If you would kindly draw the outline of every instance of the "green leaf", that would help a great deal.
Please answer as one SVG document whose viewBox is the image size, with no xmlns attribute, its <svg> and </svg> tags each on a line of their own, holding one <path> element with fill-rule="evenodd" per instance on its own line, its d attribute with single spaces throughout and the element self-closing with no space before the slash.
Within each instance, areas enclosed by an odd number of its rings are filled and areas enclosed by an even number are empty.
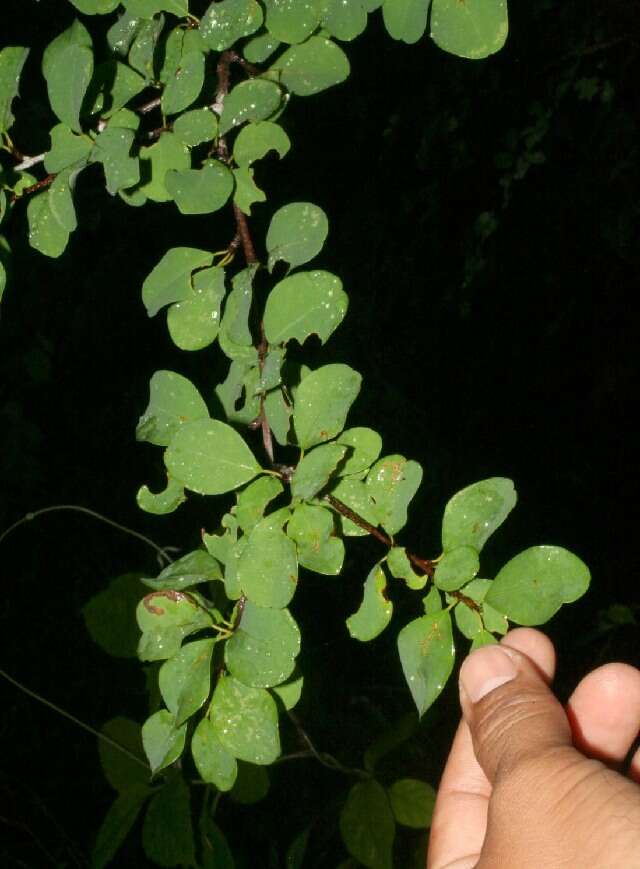
<svg viewBox="0 0 640 869">
<path fill-rule="evenodd" d="M 175 201 L 178 208 L 182 214 L 204 214 L 219 210 L 227 201 L 233 190 L 233 176 L 229 169 L 217 160 L 210 160 L 201 169 L 169 170 L 165 176 L 164 183 L 167 191 Z"/>
<path fill-rule="evenodd" d="M 91 863 L 92 869 L 103 869 L 110 864 L 132 828 L 148 796 L 148 790 L 133 790 L 119 795 L 112 804 L 103 819 L 97 834 L 96 841 L 91 854 Z"/>
<path fill-rule="evenodd" d="M 118 55 L 123 58 L 128 54 L 130 48 L 140 29 L 141 20 L 125 11 L 109 29 L 107 33 L 107 43 L 111 52 Z"/>
<path fill-rule="evenodd" d="M 217 737 L 214 727 L 208 717 L 204 717 L 197 725 L 193 734 L 191 748 L 194 761 L 200 775 L 204 781 L 215 785 L 218 790 L 225 792 L 231 790 L 237 777 L 238 767 L 235 757 L 224 746 Z"/>
<path fill-rule="evenodd" d="M 378 512 L 376 506 L 368 492 L 366 485 L 361 481 L 354 478 L 344 478 L 331 491 L 332 495 L 369 523 L 375 527 L 378 525 Z M 343 536 L 366 536 L 369 532 L 351 521 L 342 514 L 338 514 L 341 529 Z"/>
<path fill-rule="evenodd" d="M 238 166 L 247 166 L 264 157 L 273 149 L 282 159 L 288 152 L 291 145 L 288 135 L 278 124 L 268 121 L 260 121 L 245 126 L 240 130 L 235 140 L 233 150 L 233 156 Z"/>
<path fill-rule="evenodd" d="M 138 605 L 136 611 L 136 616 L 139 628 L 144 632 L 174 628 L 182 629 L 184 635 L 211 626 L 212 618 L 200 605 L 192 594 L 174 590 L 162 590 L 147 594 Z"/>
<path fill-rule="evenodd" d="M 144 595 L 139 573 L 129 573 L 112 578 L 107 587 L 96 594 L 83 606 L 82 613 L 86 627 L 93 640 L 106 652 L 114 657 L 135 658 L 139 637 L 139 633 L 134 615 L 136 606 Z"/>
<path fill-rule="evenodd" d="M 246 686 L 232 676 L 222 675 L 219 680 L 214 693 L 210 714 L 217 736 L 226 748 L 238 759 L 261 765 L 272 764 L 280 754 L 277 707 L 273 699 L 265 689 Z"/>
<path fill-rule="evenodd" d="M 65 124 L 58 124 L 50 131 L 51 141 L 50 151 L 46 154 L 44 162 L 45 170 L 49 173 L 56 174 L 66 168 L 88 159 L 93 147 L 92 141 L 84 135 L 76 135 Z"/>
<path fill-rule="evenodd" d="M 223 383 L 217 385 L 215 391 L 224 409 L 228 421 L 248 424 L 258 416 L 260 408 L 260 399 L 258 394 L 259 374 L 256 368 L 253 364 L 238 360 L 233 360 L 230 365 L 228 376 Z M 239 403 L 244 391 L 245 402 L 239 409 Z"/>
<path fill-rule="evenodd" d="M 27 215 L 29 227 L 29 233 L 28 237 L 30 246 L 47 256 L 57 258 L 63 253 L 68 243 L 69 233 L 58 220 L 52 210 L 48 190 L 30 198 L 27 207 Z"/>
<path fill-rule="evenodd" d="M 190 788 L 180 774 L 173 774 L 150 801 L 144 820 L 142 832 L 142 843 L 147 857 L 156 864 L 164 867 L 185 866 L 195 866 L 195 844 L 191 817 Z"/>
<path fill-rule="evenodd" d="M 171 305 L 167 315 L 167 325 L 173 342 L 182 350 L 195 351 L 210 345 L 218 335 L 220 320 L 220 308 L 226 291 L 224 269 L 217 267 L 210 267 L 197 272 L 192 277 L 192 287 L 184 300 Z"/>
<path fill-rule="evenodd" d="M 485 58 L 501 49 L 505 43 L 508 33 L 508 16 L 506 0 L 465 0 L 464 4 L 456 0 L 433 0 L 431 16 L 431 36 L 439 47 L 458 56 L 473 59 Z"/>
<path fill-rule="evenodd" d="M 221 494 L 234 489 L 254 478 L 262 470 L 240 434 L 228 425 L 218 420 L 201 419 L 184 424 L 174 436 L 165 454 L 165 461 L 170 474 L 180 480 L 190 489 L 201 494 Z"/>
<path fill-rule="evenodd" d="M 362 427 L 355 427 L 343 431 L 337 439 L 337 443 L 345 445 L 351 448 L 349 452 L 348 457 L 339 470 L 339 476 L 344 476 L 358 474 L 370 467 L 380 454 L 382 446 L 382 440 L 379 434 L 370 428 Z"/>
<path fill-rule="evenodd" d="M 91 114 L 99 114 L 103 118 L 112 117 L 134 97 L 146 87 L 146 82 L 143 76 L 125 64 L 115 60 L 111 60 L 99 65 L 96 70 L 91 85 L 91 96 L 95 95 L 91 109 Z M 112 122 L 111 126 L 123 126 Z M 136 126 L 140 120 L 136 119 Z"/>
<path fill-rule="evenodd" d="M 295 544 L 279 529 L 259 524 L 249 534 L 247 544 L 239 560 L 237 576 L 241 588 L 248 599 L 258 606 L 272 608 L 282 608 L 287 606 L 294 594 L 297 584 L 297 562 Z"/>
<path fill-rule="evenodd" d="M 434 577 L 435 585 L 442 590 L 447 591 L 457 590 L 475 577 L 479 569 L 479 560 L 477 551 L 469 546 L 460 546 L 446 552 L 436 566 Z"/>
<path fill-rule="evenodd" d="M 445 609 L 435 613 L 421 617 L 411 622 L 402 629 L 398 636 L 398 649 L 404 674 L 420 716 L 425 713 L 442 691 L 452 671 L 455 658 L 455 651 L 450 613 Z"/>
<path fill-rule="evenodd" d="M 345 804 L 341 812 L 339 822 L 340 832 L 349 853 L 362 864 L 370 869 L 392 869 L 392 851 L 395 832 L 395 822 L 385 789 L 376 781 L 372 779 L 367 781 L 357 783 L 351 787 Z"/>
<path fill-rule="evenodd" d="M 73 197 L 76 179 L 83 166 L 65 169 L 57 175 L 49 188 L 49 205 L 52 213 L 62 227 L 69 233 L 77 229 L 77 220 Z"/>
<path fill-rule="evenodd" d="M 234 276 L 232 281 L 233 289 L 227 298 L 221 328 L 221 334 L 227 336 L 229 340 L 235 344 L 251 348 L 251 353 L 247 361 L 257 363 L 257 352 L 252 346 L 252 337 L 249 325 L 249 316 L 252 299 L 252 284 L 256 269 L 255 265 L 246 268 Z"/>
<path fill-rule="evenodd" d="M 300 650 L 300 632 L 296 623 L 287 609 L 268 609 L 256 606 L 249 599 L 245 604 L 240 624 L 232 636 L 225 644 L 225 664 L 230 673 L 245 685 L 267 688 L 282 683 L 292 674 L 297 656 Z"/>
<path fill-rule="evenodd" d="M 174 715 L 176 727 L 180 725 L 198 711 L 206 701 L 210 690 L 211 678 L 211 660 L 214 644 L 214 639 L 202 639 L 183 645 L 179 652 L 164 663 L 159 672 L 159 686 L 161 694 L 169 711 Z"/>
<path fill-rule="evenodd" d="M 406 584 L 410 589 L 417 590 L 424 588 L 429 578 L 427 574 L 420 575 L 415 572 L 407 555 L 404 547 L 393 546 L 389 551 L 387 559 L 387 564 L 392 576 L 405 580 Z"/>
<path fill-rule="evenodd" d="M 508 627 L 508 621 L 506 615 L 496 609 L 489 604 L 485 602 L 481 606 L 482 612 L 482 618 L 485 628 L 492 633 L 496 633 L 503 635 L 507 633 Z"/>
<path fill-rule="evenodd" d="M 192 286 L 191 275 L 194 270 L 212 265 L 213 255 L 209 252 L 198 249 L 183 247 L 169 249 L 145 280 L 142 289 L 142 298 L 146 308 L 148 316 L 153 316 L 165 305 L 175 302 L 183 301 L 189 297 Z"/>
<path fill-rule="evenodd" d="M 222 579 L 222 575 L 219 562 L 203 549 L 198 549 L 185 555 L 162 570 L 156 578 L 143 578 L 141 583 L 155 590 L 171 589 L 180 591 L 198 584 Z"/>
<path fill-rule="evenodd" d="M 201 51 L 195 50 L 187 51 L 181 56 L 179 66 L 174 75 L 168 79 L 161 97 L 161 103 L 162 111 L 167 115 L 172 115 L 182 111 L 194 103 L 200 95 L 204 83 L 205 67 L 205 58 Z"/>
<path fill-rule="evenodd" d="M 483 629 L 478 635 L 474 637 L 472 644 L 470 648 L 470 652 L 476 649 L 486 645 L 496 644 L 498 642 L 493 635 L 487 631 Z"/>
<path fill-rule="evenodd" d="M 240 761 L 238 765 L 238 776 L 230 794 L 231 799 L 235 802 L 244 805 L 252 805 L 264 799 L 269 791 L 270 783 L 269 776 L 265 767 Z"/>
<path fill-rule="evenodd" d="M 135 497 L 139 508 L 146 512 L 157 515 L 163 515 L 172 512 L 186 500 L 184 492 L 184 486 L 178 481 L 168 478 L 166 489 L 158 493 L 152 493 L 146 485 L 142 486 Z"/>
<path fill-rule="evenodd" d="M 131 15 L 146 18 L 150 18 L 159 12 L 164 11 L 168 12 L 178 17 L 187 17 L 189 10 L 189 0 L 121 0 Z"/>
<path fill-rule="evenodd" d="M 106 778 L 113 789 L 121 793 L 135 789 L 146 790 L 150 776 L 150 769 L 145 769 L 146 764 L 142 742 L 140 724 L 124 717 L 117 717 L 103 724 L 101 732 L 140 759 L 140 763 L 136 763 L 133 759 L 123 752 L 116 749 L 106 741 L 98 739 L 98 747 L 101 765 Z"/>
<path fill-rule="evenodd" d="M 142 742 L 153 774 L 173 763 L 183 752 L 186 735 L 186 723 L 179 727 L 175 727 L 174 716 L 166 710 L 162 709 L 153 714 L 144 724 L 142 728 Z"/>
<path fill-rule="evenodd" d="M 239 39 L 249 36 L 259 29 L 263 22 L 263 14 L 262 9 L 256 0 L 222 0 L 222 2 L 212 2 L 205 13 L 201 20 L 200 29 L 202 36 L 212 50 L 221 52 L 233 46 Z"/>
<path fill-rule="evenodd" d="M 293 421 L 299 445 L 304 449 L 331 439 L 342 431 L 348 412 L 360 389 L 362 379 L 360 374 L 346 365 L 337 363 L 320 367 L 307 376 L 299 385 L 295 398 Z"/>
<path fill-rule="evenodd" d="M 156 19 L 139 21 L 135 35 L 128 56 L 129 65 L 142 74 L 149 83 L 155 79 L 154 62 L 157 45 L 164 26 L 164 15 Z M 134 15 L 133 18 L 151 18 L 151 16 L 140 16 Z"/>
<path fill-rule="evenodd" d="M 312 827 L 307 827 L 293 839 L 287 851 L 286 860 L 286 869 L 302 869 L 304 860 L 307 852 L 308 843 Z"/>
<path fill-rule="evenodd" d="M 268 267 L 270 272 L 278 261 L 285 261 L 293 268 L 305 263 L 314 258 L 322 249 L 328 233 L 328 223 L 326 215 L 322 209 L 310 202 L 295 202 L 281 207 L 273 216 L 267 233 L 266 245 L 269 256 Z M 319 290 L 321 295 L 324 288 L 325 294 L 330 289 L 341 290 L 341 283 L 337 287 L 333 282 L 320 279 L 321 283 Z M 309 274 L 326 275 L 329 273 L 317 272 Z"/>
<path fill-rule="evenodd" d="M 542 624 L 550 619 L 562 604 L 575 601 L 587 591 L 590 581 L 590 574 L 586 565 L 572 553 L 560 547 L 552 546 L 537 546 L 528 549 L 513 558 L 500 570 L 483 601 L 507 616 L 510 621 L 527 626 Z"/>
<path fill-rule="evenodd" d="M 166 174 L 171 170 L 179 171 L 190 168 L 191 162 L 189 149 L 173 132 L 164 132 L 152 146 L 140 148 L 141 174 L 143 182 L 138 189 L 140 193 L 157 202 L 163 202 L 171 200 L 173 196 L 169 193 L 164 183 Z"/>
<path fill-rule="evenodd" d="M 341 48 L 330 40 L 322 36 L 313 36 L 304 43 L 290 47 L 277 59 L 271 70 L 279 72 L 281 83 L 290 93 L 301 96 L 313 95 L 343 82 L 348 78 L 350 71 L 349 61 Z"/>
<path fill-rule="evenodd" d="M 324 271 L 298 272 L 282 280 L 272 289 L 267 299 L 264 315 L 264 328 L 268 341 L 273 344 L 285 343 L 294 338 L 301 344 L 312 334 L 318 335 L 322 344 L 327 340 L 345 316 L 348 304 L 348 298 L 342 289 L 342 283 L 336 276 Z"/>
<path fill-rule="evenodd" d="M 190 147 L 194 147 L 205 142 L 209 142 L 216 138 L 218 131 L 218 122 L 217 117 L 208 107 L 188 111 L 182 114 L 175 120 L 173 127 L 174 134 L 181 142 Z"/>
<path fill-rule="evenodd" d="M 344 41 L 351 41 L 361 34 L 366 28 L 368 17 L 367 12 L 363 5 L 362 0 L 321 0 L 321 25 L 331 36 Z"/>
<path fill-rule="evenodd" d="M 503 522 L 516 504 L 517 497 L 512 480 L 500 477 L 487 479 L 471 485 L 455 494 L 446 505 L 442 525 L 442 545 L 445 552 L 460 546 L 470 546 L 480 552 L 488 539 Z"/>
<path fill-rule="evenodd" d="M 81 132 L 80 111 L 92 77 L 94 63 L 91 37 L 85 27 L 77 19 L 71 26 L 57 37 L 48 45 L 43 54 L 42 69 L 46 82 L 51 108 L 60 120 L 73 130 Z"/>
<path fill-rule="evenodd" d="M 17 46 L 7 46 L 0 51 L 0 134 L 9 131 L 14 121 L 14 116 L 12 110 L 12 102 L 18 95 L 20 77 L 30 49 L 25 47 Z"/>
<path fill-rule="evenodd" d="M 454 607 L 454 616 L 456 624 L 461 633 L 468 639 L 473 639 L 483 632 L 483 621 L 479 611 L 471 608 L 461 601 Z"/>
<path fill-rule="evenodd" d="M 140 168 L 138 159 L 130 156 L 130 151 L 135 139 L 135 134 L 133 130 L 108 126 L 97 138 L 91 156 L 93 162 L 102 162 L 104 168 L 107 191 L 114 196 L 119 190 L 136 185 L 140 179 Z"/>
<path fill-rule="evenodd" d="M 415 494 L 421 482 L 423 473 L 420 465 L 414 461 L 409 461 L 401 455 L 392 455 L 381 458 L 373 465 L 366 478 L 367 491 L 375 503 L 379 524 L 383 526 L 389 534 L 395 534 L 406 524 L 408 505 Z"/>
<path fill-rule="evenodd" d="M 370 641 L 379 635 L 389 623 L 393 612 L 393 603 L 387 598 L 387 580 L 382 566 L 378 563 L 370 572 L 365 582 L 363 600 L 357 612 L 348 618 L 346 622 L 350 634 L 353 638 L 363 641 Z"/>
<path fill-rule="evenodd" d="M 220 120 L 220 135 L 224 135 L 233 128 L 247 121 L 261 121 L 267 119 L 279 109 L 282 99 L 282 93 L 278 85 L 262 78 L 239 82 L 226 96 L 223 110 Z"/>
<path fill-rule="evenodd" d="M 340 573 L 345 554 L 343 541 L 334 536 L 334 520 L 331 512 L 323 507 L 301 504 L 296 507 L 287 526 L 287 534 L 296 544 L 299 564 L 308 569 L 326 575 L 336 575 Z"/>
<path fill-rule="evenodd" d="M 266 506 L 284 490 L 280 481 L 272 476 L 263 476 L 251 483 L 237 495 L 237 504 L 235 511 L 239 527 L 246 533 L 250 532 L 263 517 Z"/>
<path fill-rule="evenodd" d="M 231 850 L 225 837 L 221 830 L 208 814 L 202 813 L 200 817 L 200 830 L 202 843 L 201 847 L 202 859 L 202 869 L 237 869 Z"/>
<path fill-rule="evenodd" d="M 266 16 L 265 23 L 268 30 L 275 39 L 287 43 L 298 43 L 304 41 L 317 27 L 319 20 L 319 13 L 315 3 L 297 3 L 290 0 L 263 0 L 266 8 Z"/>
<path fill-rule="evenodd" d="M 331 443 L 317 447 L 305 455 L 299 463 L 291 480 L 291 493 L 293 497 L 308 501 L 320 490 L 326 486 L 330 478 L 334 473 L 337 466 L 344 457 L 347 451 L 347 447 L 336 443 Z"/>
<path fill-rule="evenodd" d="M 427 595 L 423 599 L 423 604 L 424 610 L 427 615 L 432 615 L 438 613 L 442 610 L 443 606 L 441 593 L 439 591 L 436 587 L 432 585 Z"/>
<path fill-rule="evenodd" d="M 409 44 L 417 42 L 422 36 L 426 29 L 428 13 L 431 0 L 384 0 L 383 7 L 383 19 L 387 30 L 391 37 Z"/>
<path fill-rule="evenodd" d="M 264 403 L 264 408 L 267 420 L 277 442 L 284 447 L 288 442 L 288 437 L 291 425 L 291 409 L 284 397 L 282 389 L 276 389 L 266 395 Z"/>
<path fill-rule="evenodd" d="M 81 13 L 92 15 L 100 15 L 107 14 L 115 10 L 119 4 L 121 0 L 69 0 Z"/>
<path fill-rule="evenodd" d="M 243 213 L 250 215 L 253 204 L 266 201 L 266 195 L 255 183 L 253 170 L 247 166 L 242 166 L 233 170 L 233 175 L 235 182 L 234 202 Z"/>
<path fill-rule="evenodd" d="M 397 822 L 406 826 L 423 830 L 430 827 L 436 798 L 436 792 L 432 786 L 425 782 L 409 778 L 404 778 L 393 783 L 388 792 L 392 810 Z"/>
<path fill-rule="evenodd" d="M 244 47 L 243 51 L 245 59 L 251 63 L 258 64 L 262 63 L 268 59 L 280 46 L 280 42 L 267 32 L 251 39 Z"/>
<path fill-rule="evenodd" d="M 373 773 L 380 760 L 407 742 L 415 733 L 419 724 L 419 720 L 415 712 L 411 711 L 392 721 L 383 729 L 381 733 L 367 749 L 364 755 L 364 764 L 367 771 Z"/>
<path fill-rule="evenodd" d="M 285 710 L 289 710 L 295 707 L 299 701 L 301 696 L 303 685 L 303 678 L 296 666 L 292 677 L 286 682 L 274 687 L 271 694 L 275 694 Z"/>
<path fill-rule="evenodd" d="M 150 397 L 148 406 L 140 418 L 136 428 L 136 439 L 161 446 L 168 446 L 176 432 L 185 424 L 195 420 L 209 417 L 207 406 L 195 386 L 188 379 L 177 373 L 165 370 L 155 372 L 150 379 Z"/>
</svg>

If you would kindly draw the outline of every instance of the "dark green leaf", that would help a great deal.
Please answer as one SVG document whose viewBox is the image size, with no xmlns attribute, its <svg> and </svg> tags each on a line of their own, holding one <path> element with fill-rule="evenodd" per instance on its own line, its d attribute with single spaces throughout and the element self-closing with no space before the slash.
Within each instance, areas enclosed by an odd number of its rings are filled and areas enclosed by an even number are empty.
<svg viewBox="0 0 640 869">
<path fill-rule="evenodd" d="M 128 573 L 112 579 L 106 589 L 98 592 L 81 608 L 85 624 L 93 640 L 107 653 L 116 657 L 136 657 L 139 633 L 135 618 L 135 608 L 144 594 L 139 573 Z"/>
<path fill-rule="evenodd" d="M 51 141 L 50 151 L 45 156 L 44 165 L 47 172 L 55 174 L 66 168 L 88 159 L 94 144 L 87 136 L 74 134 L 65 124 L 58 124 L 50 131 Z"/>
<path fill-rule="evenodd" d="M 277 40 L 288 43 L 298 43 L 304 41 L 315 29 L 319 21 L 319 12 L 314 3 L 297 3 L 290 0 L 263 0 L 266 8 L 266 26 L 271 35 Z"/>
<path fill-rule="evenodd" d="M 267 60 L 277 49 L 281 43 L 268 32 L 252 38 L 244 47 L 243 52 L 245 57 L 250 63 L 259 64 Z"/>
<path fill-rule="evenodd" d="M 321 0 L 321 25 L 331 36 L 344 41 L 352 41 L 365 30 L 367 23 L 367 12 L 363 5 L 362 0 Z"/>
<path fill-rule="evenodd" d="M 150 764 L 153 774 L 173 763 L 181 754 L 184 748 L 186 733 L 186 723 L 176 728 L 173 715 L 166 710 L 162 709 L 153 714 L 144 724 L 142 728 L 142 738 L 144 749 Z"/>
<path fill-rule="evenodd" d="M 165 460 L 169 473 L 181 481 L 190 489 L 201 494 L 221 494 L 232 490 L 254 478 L 261 470 L 253 454 L 240 434 L 228 425 L 218 420 L 201 419 L 186 424 L 175 434 L 165 454 Z"/>
<path fill-rule="evenodd" d="M 243 805 L 253 805 L 266 797 L 270 785 L 269 776 L 265 767 L 240 761 L 238 765 L 238 775 L 230 795 L 232 800 Z"/>
<path fill-rule="evenodd" d="M 242 760 L 261 765 L 272 764 L 280 754 L 277 706 L 267 690 L 246 686 L 232 676 L 221 675 L 214 693 L 210 715 L 217 735 L 220 740 L 233 755 Z"/>
<path fill-rule="evenodd" d="M 483 601 L 507 616 L 509 620 L 521 625 L 537 625 L 548 621 L 563 604 L 575 601 L 585 593 L 590 583 L 590 574 L 586 565 L 577 557 L 565 549 L 554 546 L 536 546 L 528 549 L 513 558 L 500 570 Z"/>
<path fill-rule="evenodd" d="M 154 81 L 155 77 L 154 62 L 157 45 L 164 26 L 164 15 L 152 20 L 140 20 L 136 28 L 136 32 L 128 56 L 129 64 L 136 70 L 143 75 L 148 82 Z M 135 18 L 151 18 L 151 16 L 138 16 L 129 9 L 130 14 Z"/>
<path fill-rule="evenodd" d="M 279 125 L 269 121 L 261 121 L 244 126 L 239 132 L 234 143 L 233 154 L 236 163 L 240 166 L 247 166 L 274 150 L 278 153 L 279 157 L 283 158 L 289 150 L 291 145 L 288 135 Z"/>
<path fill-rule="evenodd" d="M 145 853 L 150 860 L 163 867 L 190 866 L 195 865 L 195 844 L 191 816 L 190 789 L 180 774 L 172 774 L 159 792 L 154 795 L 149 804 L 143 824 L 142 841 Z"/>
<path fill-rule="evenodd" d="M 400 631 L 398 638 L 398 648 L 403 671 L 420 716 L 425 713 L 442 691 L 451 673 L 455 658 L 450 611 L 442 610 L 430 615 L 426 615 L 411 622 Z"/>
<path fill-rule="evenodd" d="M 154 316 L 164 305 L 185 300 L 189 297 L 192 282 L 191 275 L 194 270 L 212 265 L 213 255 L 209 252 L 192 248 L 179 247 L 169 249 L 145 280 L 142 289 L 142 298 L 149 316 Z"/>
<path fill-rule="evenodd" d="M 141 735 L 141 728 L 138 723 L 123 717 L 117 717 L 107 722 L 101 729 L 104 734 L 140 759 L 140 763 L 136 763 L 133 759 L 123 752 L 118 750 L 102 739 L 98 740 L 99 755 L 103 771 L 110 785 L 117 791 L 121 793 L 135 789 L 142 790 L 147 788 L 150 776 L 150 771 L 146 766 Z"/>
<path fill-rule="evenodd" d="M 91 863 L 92 869 L 103 869 L 110 864 L 132 828 L 148 796 L 148 790 L 133 790 L 121 794 L 115 799 L 101 823 L 91 855 Z"/>
<path fill-rule="evenodd" d="M 348 795 L 346 803 L 342 810 L 339 821 L 341 835 L 350 854 L 368 869 L 392 869 L 392 850 L 395 833 L 395 822 L 386 792 L 382 786 L 373 779 L 353 785 Z"/>
<path fill-rule="evenodd" d="M 224 135 L 233 128 L 247 121 L 261 121 L 267 119 L 277 111 L 280 106 L 282 95 L 280 88 L 274 82 L 263 79 L 253 79 L 241 82 L 234 87 L 225 98 L 224 107 L 220 120 L 220 134 Z"/>
<path fill-rule="evenodd" d="M 348 412 L 360 389 L 362 379 L 360 374 L 348 366 L 340 363 L 322 366 L 303 379 L 296 391 L 293 419 L 298 442 L 303 449 L 330 440 L 342 431 Z"/>
<path fill-rule="evenodd" d="M 388 599 L 386 590 L 387 582 L 384 571 L 380 564 L 376 564 L 370 572 L 364 584 L 364 594 L 362 602 L 357 612 L 348 618 L 346 623 L 350 634 L 353 638 L 363 641 L 368 641 L 373 639 L 381 633 L 390 621 L 393 611 L 393 603 Z"/>
<path fill-rule="evenodd" d="M 60 120 L 73 130 L 80 132 L 80 111 L 92 77 L 94 63 L 91 37 L 85 27 L 77 19 L 72 25 L 49 44 L 43 54 L 42 69 L 47 85 L 50 104 L 54 112 Z"/>
<path fill-rule="evenodd" d="M 245 166 L 241 166 L 233 170 L 233 175 L 235 182 L 234 202 L 243 213 L 250 215 L 253 204 L 266 201 L 266 194 L 255 184 L 253 168 Z"/>
<path fill-rule="evenodd" d="M 425 829 L 430 826 L 435 804 L 436 793 L 433 787 L 425 782 L 409 778 L 404 778 L 396 781 L 389 789 L 389 799 L 393 813 L 398 823 L 417 829 Z"/>
<path fill-rule="evenodd" d="M 190 147 L 196 146 L 202 143 L 211 141 L 217 136 L 218 128 L 218 122 L 217 117 L 208 107 L 196 109 L 181 114 L 174 122 L 173 131 L 180 141 Z"/>
<path fill-rule="evenodd" d="M 8 46 L 0 50 L 0 134 L 9 131 L 14 121 L 14 116 L 12 110 L 12 101 L 18 96 L 20 76 L 30 49 L 19 46 Z"/>
<path fill-rule="evenodd" d="M 135 135 L 133 130 L 109 126 L 97 137 L 91 156 L 92 161 L 102 162 L 104 168 L 107 191 L 113 195 L 121 189 L 136 185 L 140 179 L 140 168 L 138 159 L 130 156 L 130 151 L 134 141 Z"/>
<path fill-rule="evenodd" d="M 235 869 L 235 862 L 231 850 L 223 833 L 208 814 L 202 813 L 200 821 L 200 828 L 202 843 L 202 869 Z"/>
</svg>

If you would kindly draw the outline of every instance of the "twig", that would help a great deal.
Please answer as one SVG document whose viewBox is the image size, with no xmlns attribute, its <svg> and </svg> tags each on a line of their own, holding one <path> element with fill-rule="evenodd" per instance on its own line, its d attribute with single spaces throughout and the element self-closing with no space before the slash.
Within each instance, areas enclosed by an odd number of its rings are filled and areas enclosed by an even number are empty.
<svg viewBox="0 0 640 869">
<path fill-rule="evenodd" d="M 302 752 L 284 756 L 275 762 L 282 762 L 291 759 L 302 759 L 306 757 L 313 757 L 324 766 L 328 768 L 346 775 L 353 776 L 363 779 L 368 779 L 372 777 L 364 770 L 345 766 L 332 755 L 326 752 L 320 752 L 315 746 L 307 733 L 302 726 L 296 715 L 291 710 L 287 710 L 287 714 L 302 741 L 308 746 L 308 752 Z"/>
<path fill-rule="evenodd" d="M 45 178 L 25 188 L 18 194 L 14 193 L 11 198 L 11 202 L 13 203 L 19 199 L 41 190 L 51 185 L 56 177 L 56 174 L 48 174 Z"/>
<path fill-rule="evenodd" d="M 161 97 L 156 97 L 136 108 L 135 110 L 141 114 L 146 114 L 150 113 L 154 109 L 161 105 Z"/>
<path fill-rule="evenodd" d="M 28 169 L 44 161 L 46 153 L 42 153 L 34 156 L 22 156 L 22 161 L 13 167 L 14 171 L 23 171 Z"/>
<path fill-rule="evenodd" d="M 392 538 L 370 523 L 337 498 L 330 494 L 326 494 L 324 498 L 335 510 L 369 533 L 385 545 L 391 548 L 394 544 Z"/>
</svg>

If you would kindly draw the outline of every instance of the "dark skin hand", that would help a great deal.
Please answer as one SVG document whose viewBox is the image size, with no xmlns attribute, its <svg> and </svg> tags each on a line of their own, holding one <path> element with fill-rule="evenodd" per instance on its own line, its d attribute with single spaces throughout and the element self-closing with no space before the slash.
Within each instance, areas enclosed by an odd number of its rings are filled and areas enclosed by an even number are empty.
<svg viewBox="0 0 640 869">
<path fill-rule="evenodd" d="M 608 664 L 589 673 L 579 684 L 564 709 L 548 687 L 555 671 L 555 651 L 550 641 L 537 630 L 522 628 L 509 632 L 500 645 L 480 648 L 467 658 L 460 671 L 460 689 L 463 720 L 458 728 L 439 788 L 430 837 L 427 869 L 640 869 L 640 750 L 636 751 L 624 775 L 619 768 L 640 732 L 640 671 L 626 664 Z"/>
</svg>

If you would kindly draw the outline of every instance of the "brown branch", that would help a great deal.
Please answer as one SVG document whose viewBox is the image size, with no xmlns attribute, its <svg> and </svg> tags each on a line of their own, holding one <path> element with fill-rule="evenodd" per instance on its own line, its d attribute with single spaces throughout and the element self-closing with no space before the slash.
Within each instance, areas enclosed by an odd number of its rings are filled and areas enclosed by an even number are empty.
<svg viewBox="0 0 640 869">
<path fill-rule="evenodd" d="M 49 174 L 43 179 L 25 188 L 18 194 L 14 193 L 12 196 L 10 201 L 13 203 L 22 198 L 37 192 L 51 185 L 56 177 L 56 174 Z"/>
<path fill-rule="evenodd" d="M 238 205 L 234 202 L 233 206 L 234 214 L 236 221 L 237 230 L 241 238 L 242 245 L 245 258 L 247 265 L 253 265 L 259 263 L 255 250 L 251 236 L 246 215 L 241 210 Z"/>
<path fill-rule="evenodd" d="M 481 607 L 477 602 L 466 595 L 459 591 L 452 591 L 448 592 L 450 596 L 463 603 L 471 609 L 479 613 L 481 612 Z"/>
<path fill-rule="evenodd" d="M 324 498 L 335 510 L 369 533 L 385 545 L 391 547 L 394 545 L 392 538 L 370 523 L 337 498 L 330 494 L 326 494 Z"/>
<path fill-rule="evenodd" d="M 158 96 L 148 101 L 135 109 L 135 110 L 141 114 L 148 114 L 154 109 L 160 106 L 161 102 L 161 97 Z"/>
<path fill-rule="evenodd" d="M 432 577 L 435 571 L 435 565 L 433 561 L 428 559 L 424 559 L 406 550 L 407 557 L 411 563 L 429 577 Z"/>
</svg>

